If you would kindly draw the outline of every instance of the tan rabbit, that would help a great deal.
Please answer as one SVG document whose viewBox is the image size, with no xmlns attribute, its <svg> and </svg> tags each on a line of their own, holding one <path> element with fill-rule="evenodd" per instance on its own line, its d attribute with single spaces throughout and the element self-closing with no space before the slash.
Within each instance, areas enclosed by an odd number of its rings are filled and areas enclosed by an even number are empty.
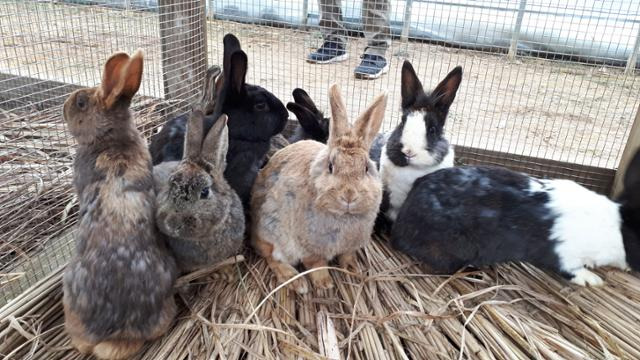
<svg viewBox="0 0 640 360">
<path fill-rule="evenodd" d="M 355 252 L 366 245 L 369 241 L 382 195 L 381 181 L 375 165 L 367 155 L 373 140 L 380 128 L 384 115 L 387 99 L 386 95 L 378 96 L 367 110 L 358 118 L 353 126 L 349 126 L 346 109 L 336 84 L 328 90 L 332 114 L 327 145 L 311 140 L 305 140 L 289 145 L 275 154 L 260 172 L 253 188 L 251 207 L 252 213 L 252 243 L 258 253 L 265 258 L 281 283 L 298 274 L 294 266 L 301 262 L 308 269 L 325 266 L 333 258 L 337 256 L 341 267 L 355 268 Z M 333 283 L 327 270 L 319 270 L 311 273 L 311 280 L 316 288 L 332 288 Z M 301 278 L 292 283 L 294 289 L 300 294 L 308 292 L 306 281 Z"/>
<path fill-rule="evenodd" d="M 145 341 L 154 339 L 165 333 L 177 312 L 173 296 L 173 286 L 177 272 L 176 266 L 155 226 L 155 196 L 150 155 L 144 140 L 135 127 L 129 108 L 132 99 L 139 88 L 143 70 L 143 53 L 138 51 L 130 58 L 126 53 L 116 53 L 108 59 L 104 68 L 102 82 L 98 87 L 79 90 L 71 94 L 64 104 L 64 118 L 78 145 L 74 166 L 73 180 L 79 203 L 79 223 L 76 235 L 76 254 L 67 267 L 63 278 L 65 325 L 73 346 L 83 353 L 106 359 L 118 359 L 130 357 L 141 349 Z"/>
</svg>

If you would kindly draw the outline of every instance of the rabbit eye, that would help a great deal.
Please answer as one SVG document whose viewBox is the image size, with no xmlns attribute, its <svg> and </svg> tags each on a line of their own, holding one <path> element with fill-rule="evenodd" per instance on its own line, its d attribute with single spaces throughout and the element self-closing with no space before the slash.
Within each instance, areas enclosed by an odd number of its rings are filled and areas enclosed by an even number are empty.
<svg viewBox="0 0 640 360">
<path fill-rule="evenodd" d="M 333 166 L 332 162 L 329 162 L 328 169 L 330 174 L 334 173 L 333 172 Z"/>
<path fill-rule="evenodd" d="M 434 134 L 436 133 L 436 128 L 434 126 L 430 126 L 428 129 L 429 134 L 433 135 Z"/>
<path fill-rule="evenodd" d="M 369 172 L 369 166 L 367 163 L 365 166 L 365 174 Z"/>
<path fill-rule="evenodd" d="M 201 199 L 205 199 L 208 198 L 210 190 L 209 187 L 206 187 L 201 190 L 200 197 Z"/>
<path fill-rule="evenodd" d="M 260 112 L 266 111 L 267 109 L 267 104 L 264 102 L 259 102 L 261 103 L 256 103 L 254 106 L 254 110 Z"/>
</svg>

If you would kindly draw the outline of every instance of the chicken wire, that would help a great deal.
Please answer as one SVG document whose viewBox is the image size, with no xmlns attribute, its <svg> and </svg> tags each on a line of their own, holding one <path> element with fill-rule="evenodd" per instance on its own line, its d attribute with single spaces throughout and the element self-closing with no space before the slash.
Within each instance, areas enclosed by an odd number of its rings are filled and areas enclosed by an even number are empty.
<svg viewBox="0 0 640 360">
<path fill-rule="evenodd" d="M 0 235 L 0 303 L 7 301 L 45 274 L 63 265 L 73 251 L 72 233 L 75 222 L 76 203 L 70 186 L 74 145 L 61 117 L 61 104 L 69 93 L 78 87 L 98 84 L 102 63 L 115 50 L 145 49 L 145 70 L 142 87 L 133 105 L 137 123 L 147 138 L 170 116 L 186 111 L 198 88 L 196 79 L 204 74 L 207 63 L 192 46 L 179 47 L 185 36 L 207 41 L 208 64 L 222 64 L 222 37 L 230 31 L 238 36 L 249 59 L 247 81 L 267 88 L 285 103 L 292 100 L 291 91 L 302 86 L 322 109 L 328 110 L 327 88 L 335 82 L 340 84 L 352 119 L 380 92 L 390 93 L 383 131 L 392 129 L 400 120 L 400 69 L 405 58 L 412 62 L 426 89 L 434 87 L 456 64 L 464 67 L 463 81 L 447 122 L 446 136 L 472 160 L 515 167 L 523 171 L 568 177 L 597 189 L 605 191 L 610 179 L 597 169 L 616 169 L 638 106 L 639 80 L 632 51 L 637 50 L 640 30 L 640 1 L 583 1 L 561 2 L 547 0 L 509 1 L 504 0 L 468 1 L 390 1 L 392 41 L 385 55 L 390 64 L 389 73 L 376 80 L 358 80 L 352 75 L 368 42 L 360 34 L 363 22 L 358 1 L 342 1 L 345 26 L 350 29 L 347 38 L 348 61 L 323 66 L 305 62 L 307 55 L 323 43 L 322 31 L 317 27 L 318 7 L 316 0 L 256 0 L 172 1 L 172 5 L 193 6 L 193 16 L 164 19 L 156 1 L 107 0 L 103 1 L 0 1 Z M 208 21 L 201 34 L 190 26 L 199 20 L 195 14 L 206 10 Z M 177 46 L 180 56 L 163 56 L 163 45 Z M 615 54 L 620 56 L 589 55 L 589 46 Z M 567 174 L 567 163 L 593 167 Z M 497 31 L 509 41 L 494 41 Z M 175 92 L 166 95 L 167 82 L 171 83 Z M 430 37 L 415 31 L 429 28 Z M 182 68 L 190 77 L 176 77 Z M 243 9 L 259 9 L 254 14 Z"/>
<path fill-rule="evenodd" d="M 42 276 L 64 264 L 73 252 L 73 229 L 76 222 L 77 203 L 72 188 L 72 167 L 75 145 L 64 124 L 61 106 L 69 93 L 80 87 L 94 86 L 99 83 L 104 62 L 115 51 L 134 52 L 138 47 L 145 51 L 145 66 L 142 85 L 132 104 L 135 121 L 147 139 L 170 116 L 187 111 L 200 87 L 196 80 L 206 72 L 206 59 L 190 45 L 178 43 L 186 36 L 197 37 L 204 43 L 205 32 L 192 32 L 191 25 L 201 20 L 198 14 L 204 14 L 204 3 L 189 1 L 171 1 L 171 7 L 191 7 L 193 16 L 181 17 L 179 22 L 162 25 L 163 17 L 171 14 L 137 8 L 112 8 L 112 2 L 93 2 L 92 6 L 40 1 L 0 1 L 0 235 L 0 305 L 20 293 Z M 191 78 L 173 78 L 174 74 L 188 65 Z M 176 51 L 163 53 L 163 46 L 174 47 Z M 164 94 L 170 82 L 172 94 Z"/>
</svg>

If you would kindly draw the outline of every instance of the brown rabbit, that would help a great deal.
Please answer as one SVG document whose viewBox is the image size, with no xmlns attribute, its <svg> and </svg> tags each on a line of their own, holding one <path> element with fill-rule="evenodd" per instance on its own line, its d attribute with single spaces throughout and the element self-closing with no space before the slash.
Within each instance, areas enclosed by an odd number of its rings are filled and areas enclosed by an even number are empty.
<svg viewBox="0 0 640 360">
<path fill-rule="evenodd" d="M 168 252 L 155 226 L 155 196 L 150 156 L 144 140 L 135 127 L 129 109 L 132 98 L 139 88 L 143 70 L 143 54 L 139 49 L 131 58 L 125 53 L 116 53 L 109 58 L 105 66 L 101 86 L 79 90 L 71 94 L 64 104 L 64 118 L 78 145 L 74 166 L 74 185 L 79 199 L 79 223 L 76 235 L 76 254 L 68 266 L 63 277 L 65 325 L 73 346 L 83 353 L 106 359 L 126 358 L 139 351 L 145 342 L 161 336 L 167 329 L 175 315 L 176 309 L 173 297 L 173 285 L 177 272 L 175 262 Z"/>
<path fill-rule="evenodd" d="M 251 208 L 252 212 L 252 243 L 259 254 L 265 258 L 281 283 L 298 274 L 294 266 L 301 262 L 308 269 L 326 266 L 329 260 L 337 256 L 342 267 L 355 268 L 355 252 L 366 245 L 369 241 L 382 195 L 381 181 L 375 165 L 368 156 L 368 151 L 382 123 L 387 99 L 386 95 L 379 96 L 351 127 L 348 122 L 346 109 L 336 84 L 328 90 L 332 114 L 327 145 L 311 140 L 305 140 L 289 145 L 275 154 L 261 171 L 253 187 Z M 327 270 L 319 270 L 311 273 L 311 279 L 315 287 L 332 288 L 333 283 Z M 302 278 L 292 283 L 294 289 L 300 294 L 308 292 L 306 281 Z"/>
</svg>

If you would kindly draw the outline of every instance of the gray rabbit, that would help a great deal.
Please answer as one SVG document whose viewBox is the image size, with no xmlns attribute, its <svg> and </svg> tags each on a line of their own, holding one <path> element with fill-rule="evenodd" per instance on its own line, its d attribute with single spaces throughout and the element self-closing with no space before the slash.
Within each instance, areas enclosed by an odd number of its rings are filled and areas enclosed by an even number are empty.
<svg viewBox="0 0 640 360">
<path fill-rule="evenodd" d="M 180 162 L 175 161 L 162 163 L 154 167 L 154 179 L 157 192 L 157 225 L 161 232 L 168 236 L 168 243 L 176 259 L 179 269 L 184 272 L 190 271 L 213 264 L 237 254 L 242 250 L 245 227 L 245 218 L 240 198 L 224 178 L 225 160 L 229 143 L 228 138 L 227 115 L 221 115 L 203 140 L 203 128 L 204 114 L 200 107 L 195 107 L 190 116 L 187 123 L 184 157 Z"/>
</svg>

